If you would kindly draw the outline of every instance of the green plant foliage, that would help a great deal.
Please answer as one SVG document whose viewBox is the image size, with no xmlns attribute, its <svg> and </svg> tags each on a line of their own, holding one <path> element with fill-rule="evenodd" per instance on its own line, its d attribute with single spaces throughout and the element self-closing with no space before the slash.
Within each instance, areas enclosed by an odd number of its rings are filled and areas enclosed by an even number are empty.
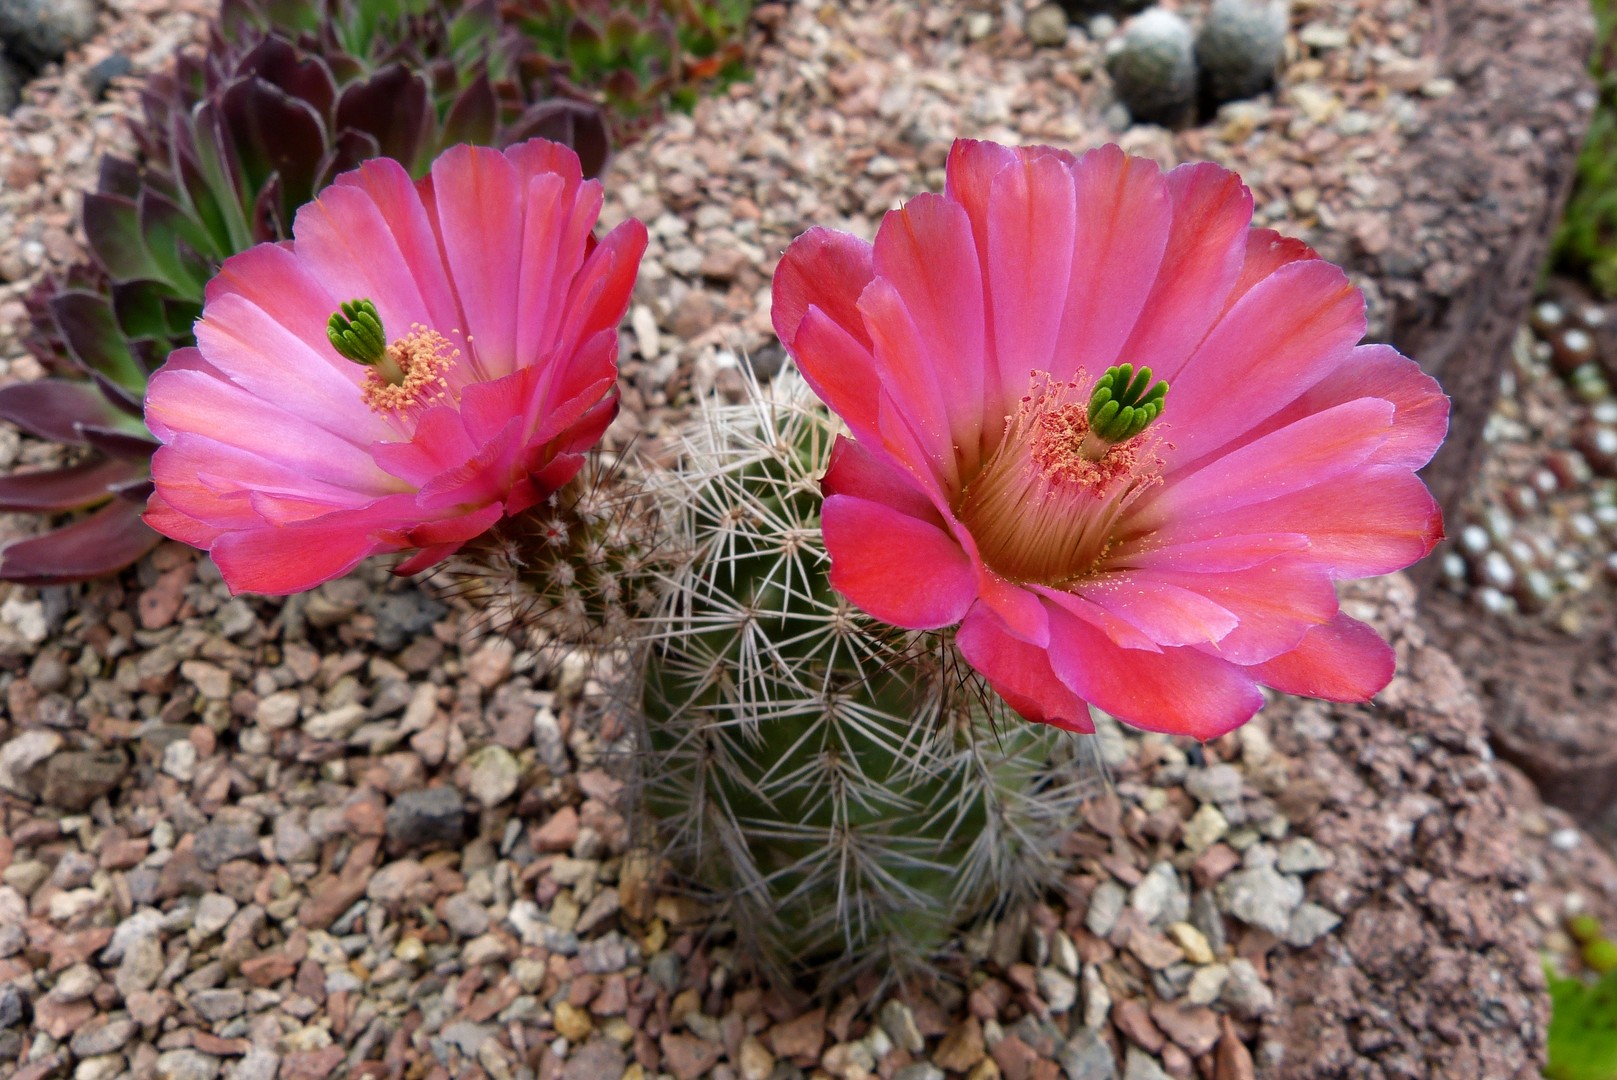
<svg viewBox="0 0 1617 1080">
<path fill-rule="evenodd" d="M 772 398 L 709 411 L 687 439 L 680 469 L 663 475 L 661 495 L 669 542 L 663 607 L 646 634 L 643 806 L 661 827 L 671 861 L 696 884 L 728 900 L 737 932 L 776 978 L 810 978 L 828 987 L 871 970 L 889 978 L 915 972 L 947 942 L 953 929 L 990 908 L 1036 895 L 1060 874 L 1059 841 L 1072 829 L 1082 795 L 1070 735 L 1016 719 L 969 674 L 945 635 L 904 633 L 875 625 L 830 588 L 819 517 L 822 500 L 818 481 L 837 426 L 793 377 Z"/>
<path fill-rule="evenodd" d="M 288 238 L 296 211 L 340 173 L 376 156 L 392 157 L 420 176 L 443 149 L 464 142 L 503 146 L 538 134 L 573 145 L 590 175 L 605 166 L 606 130 L 595 106 L 550 95 L 545 82 L 529 80 L 523 66 L 535 44 L 501 19 L 492 0 L 464 5 L 438 0 L 328 0 L 320 4 L 226 0 L 205 53 L 183 55 L 172 72 L 150 78 L 142 94 L 144 117 L 134 125 L 139 160 L 104 159 L 97 189 L 85 197 L 82 215 L 92 260 L 29 296 L 33 352 L 64 377 L 0 391 L 0 416 L 31 433 L 84 447 L 84 460 L 65 473 L 0 479 L 0 509 L 58 510 L 66 500 L 93 514 L 61 531 L 10 544 L 0 556 L 0 578 L 41 583 L 95 577 L 127 566 L 159 540 L 139 519 L 150 489 L 148 460 L 155 447 L 141 421 L 146 380 L 174 349 L 190 345 L 206 283 L 225 259 L 257 243 Z M 102 489 L 90 490 L 92 476 L 109 480 Z M 105 401 L 83 391 L 93 384 Z"/>
<path fill-rule="evenodd" d="M 1595 288 L 1607 297 L 1617 297 L 1617 0 L 1591 0 L 1598 30 L 1590 68 L 1597 87 L 1597 105 L 1585 143 L 1577 163 L 1575 184 L 1561 224 L 1552 244 L 1552 262 L 1563 269 L 1586 275 Z"/>
<path fill-rule="evenodd" d="M 1617 971 L 1608 972 L 1597 982 L 1591 983 L 1575 977 L 1561 977 L 1547 970 L 1552 1012 L 1548 1038 L 1548 1062 L 1544 1075 L 1551 1080 L 1617 1080 Z"/>
<path fill-rule="evenodd" d="M 550 60 L 544 67 L 560 82 L 588 94 L 605 107 L 615 140 L 628 139 L 657 119 L 668 104 L 688 111 L 700 96 L 746 75 L 743 33 L 751 15 L 755 0 L 506 0 L 506 15 L 539 43 L 537 54 Z"/>
</svg>

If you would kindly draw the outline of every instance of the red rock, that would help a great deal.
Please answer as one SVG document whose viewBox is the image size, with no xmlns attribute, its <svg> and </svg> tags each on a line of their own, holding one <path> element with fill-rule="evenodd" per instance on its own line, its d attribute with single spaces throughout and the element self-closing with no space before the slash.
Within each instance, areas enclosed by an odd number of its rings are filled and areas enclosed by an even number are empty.
<svg viewBox="0 0 1617 1080">
<path fill-rule="evenodd" d="M 1016 1035 L 1012 1034 L 1004 1038 L 992 1048 L 991 1054 L 1005 1080 L 1031 1080 L 1033 1068 L 1039 1057 L 1035 1050 Z"/>
<path fill-rule="evenodd" d="M 283 953 L 271 953 L 254 957 L 241 963 L 241 973 L 253 986 L 263 988 L 271 987 L 292 976 L 297 969 L 297 962 Z"/>
<path fill-rule="evenodd" d="M 355 846 L 348 856 L 341 873 L 336 875 L 324 874 L 309 885 L 309 897 L 300 905 L 297 913 L 298 921 L 306 928 L 325 929 L 364 895 L 370 878 L 374 872 L 374 864 L 380 841 L 368 837 Z"/>
<path fill-rule="evenodd" d="M 1208 848 L 1199 855 L 1191 865 L 1191 872 L 1197 886 L 1201 888 L 1210 888 L 1241 863 L 1241 855 L 1227 844 L 1217 843 Z"/>
<path fill-rule="evenodd" d="M 1166 1042 L 1166 1038 L 1153 1022 L 1145 1005 L 1137 999 L 1130 998 L 1115 1002 L 1111 1014 L 1112 1021 L 1122 1035 L 1135 1045 L 1153 1054 L 1159 1051 Z"/>
<path fill-rule="evenodd" d="M 600 991 L 590 1002 L 589 1009 L 596 1016 L 604 1017 L 621 1015 L 626 1011 L 628 1003 L 627 980 L 620 974 L 614 974 L 607 977 Z"/>
<path fill-rule="evenodd" d="M 981 1024 L 975 1016 L 969 1016 L 950 1030 L 932 1056 L 933 1063 L 946 1070 L 963 1073 L 967 1072 L 985 1057 L 985 1050 Z"/>
<path fill-rule="evenodd" d="M 1255 1068 L 1251 1054 L 1237 1033 L 1228 1015 L 1220 1018 L 1221 1035 L 1215 1057 L 1215 1080 L 1255 1080 Z"/>
<path fill-rule="evenodd" d="M 184 602 L 184 590 L 194 576 L 195 563 L 187 562 L 160 575 L 156 583 L 141 593 L 137 601 L 137 608 L 142 628 L 148 630 L 162 629 L 173 622 Z"/>
<path fill-rule="evenodd" d="M 680 1034 L 667 1034 L 660 1041 L 663 1057 L 663 1065 L 679 1080 L 694 1080 L 705 1075 L 720 1059 L 722 1046 L 692 1036 Z"/>
<path fill-rule="evenodd" d="M 175 1010 L 175 1004 L 171 994 L 166 990 L 136 992 L 129 995 L 125 1002 L 132 1019 L 143 1027 L 153 1027 L 160 1023 Z"/>
<path fill-rule="evenodd" d="M 972 991 L 968 999 L 968 1010 L 972 1015 L 984 1020 L 997 1018 L 1010 1001 L 1011 989 L 1005 982 L 991 978 Z"/>
<path fill-rule="evenodd" d="M 332 1045 L 316 1050 L 291 1053 L 283 1059 L 279 1075 L 282 1080 L 324 1080 L 345 1060 L 346 1052 L 341 1045 Z"/>
<path fill-rule="evenodd" d="M 767 1040 L 776 1056 L 793 1059 L 797 1064 L 810 1065 L 817 1062 L 824 1044 L 826 1011 L 822 1007 L 795 1019 L 775 1025 L 768 1031 Z"/>
<path fill-rule="evenodd" d="M 543 824 L 532 830 L 530 842 L 537 851 L 563 853 L 571 850 L 579 835 L 579 821 L 577 811 L 571 806 L 565 806 L 552 814 Z"/>
<path fill-rule="evenodd" d="M 204 1053 L 216 1056 L 238 1056 L 245 1055 L 251 1047 L 249 1040 L 242 1038 L 222 1038 L 206 1031 L 196 1030 L 191 1033 L 191 1046 Z"/>
<path fill-rule="evenodd" d="M 1219 1038 L 1218 1015 L 1207 1007 L 1184 1007 L 1173 1003 L 1158 1001 L 1151 1006 L 1150 1013 L 1157 1026 L 1175 1043 L 1193 1055 L 1199 1055 L 1212 1049 Z"/>
<path fill-rule="evenodd" d="M 34 1025 L 58 1041 L 66 1040 L 76 1030 L 96 1015 L 96 1007 L 92 1001 L 80 1000 L 69 1003 L 58 1002 L 52 995 L 46 995 L 35 1003 Z"/>
<path fill-rule="evenodd" d="M 88 961 L 91 956 L 105 947 L 113 937 L 113 927 L 102 927 L 71 931 L 56 934 L 45 947 L 49 955 L 48 970 L 53 973 L 63 970 L 75 964 Z"/>
</svg>

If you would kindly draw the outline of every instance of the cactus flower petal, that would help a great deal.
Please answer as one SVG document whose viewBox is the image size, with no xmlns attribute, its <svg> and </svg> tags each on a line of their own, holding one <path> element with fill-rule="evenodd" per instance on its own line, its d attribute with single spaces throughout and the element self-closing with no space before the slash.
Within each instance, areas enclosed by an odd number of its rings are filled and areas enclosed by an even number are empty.
<svg viewBox="0 0 1617 1080">
<path fill-rule="evenodd" d="M 426 179 L 413 184 L 397 162 L 378 158 L 344 175 L 297 215 L 292 242 L 260 245 L 227 261 L 208 287 L 195 349 L 178 350 L 152 380 L 146 404 L 148 425 L 164 445 L 152 459 L 155 485 L 145 520 L 160 532 L 210 550 L 232 590 L 278 594 L 303 590 L 346 572 L 373 553 L 416 551 L 399 569 L 411 573 L 439 561 L 507 515 L 523 511 L 567 483 L 615 413 L 616 327 L 626 308 L 647 235 L 640 222 L 627 221 L 597 242 L 591 235 L 601 203 L 599 182 L 585 181 L 570 149 L 538 139 L 505 152 L 460 146 L 442 155 Z M 339 353 L 328 327 L 333 315 L 362 306 L 379 320 L 387 343 Z"/>
<path fill-rule="evenodd" d="M 1442 536 L 1441 513 L 1416 474 L 1446 434 L 1448 399 L 1414 363 L 1385 345 L 1364 345 L 1364 299 L 1341 272 L 1300 243 L 1251 226 L 1252 197 L 1233 172 L 1205 163 L 1167 172 L 1110 146 L 1082 155 L 961 140 L 950 153 L 945 194 L 919 196 L 885 218 L 872 245 L 816 228 L 789 247 L 776 274 L 775 326 L 809 382 L 849 425 L 825 478 L 824 528 L 833 584 L 875 617 L 915 630 L 957 624 L 962 655 L 1027 719 L 1089 731 L 1089 704 L 1141 728 L 1210 739 L 1241 725 L 1262 705 L 1261 686 L 1336 700 L 1368 700 L 1392 677 L 1391 652 L 1370 628 L 1339 614 L 1334 582 L 1395 571 L 1425 556 Z"/>
</svg>

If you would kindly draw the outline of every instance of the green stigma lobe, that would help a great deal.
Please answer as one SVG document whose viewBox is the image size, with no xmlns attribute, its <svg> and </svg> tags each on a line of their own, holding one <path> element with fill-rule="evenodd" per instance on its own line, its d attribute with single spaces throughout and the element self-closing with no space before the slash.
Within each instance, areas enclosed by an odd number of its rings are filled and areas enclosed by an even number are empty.
<svg viewBox="0 0 1617 1080">
<path fill-rule="evenodd" d="M 342 304 L 339 311 L 331 315 L 327 328 L 328 337 L 335 350 L 346 358 L 361 364 L 374 365 L 385 356 L 387 343 L 377 309 L 370 299 L 357 299 Z"/>
<path fill-rule="evenodd" d="M 1131 363 L 1110 367 L 1096 381 L 1087 413 L 1090 426 L 1090 435 L 1109 444 L 1124 441 L 1138 434 L 1162 413 L 1166 394 L 1169 388 L 1166 382 L 1151 383 L 1151 369 L 1143 366 L 1136 371 Z"/>
</svg>

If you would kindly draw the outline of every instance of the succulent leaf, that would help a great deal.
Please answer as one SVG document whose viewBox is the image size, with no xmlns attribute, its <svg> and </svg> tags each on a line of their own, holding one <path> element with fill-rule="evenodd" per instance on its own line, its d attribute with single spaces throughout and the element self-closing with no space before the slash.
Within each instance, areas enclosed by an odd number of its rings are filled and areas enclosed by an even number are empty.
<svg viewBox="0 0 1617 1080">
<path fill-rule="evenodd" d="M 64 512 L 83 509 L 108 501 L 113 486 L 146 477 L 145 464 L 106 458 L 94 458 L 61 469 L 0 476 L 0 510 L 26 512 Z"/>
<path fill-rule="evenodd" d="M 35 585 L 59 584 L 98 578 L 125 568 L 151 550 L 162 538 L 142 522 L 143 503 L 115 497 L 93 513 L 46 534 L 10 542 L 0 550 L 0 579 Z"/>
<path fill-rule="evenodd" d="M 55 378 L 46 378 L 31 382 L 13 384 L 0 388 L 0 418 L 39 438 L 69 444 L 83 444 L 85 440 L 82 433 L 85 426 L 114 426 L 125 416 L 87 382 Z"/>
</svg>

